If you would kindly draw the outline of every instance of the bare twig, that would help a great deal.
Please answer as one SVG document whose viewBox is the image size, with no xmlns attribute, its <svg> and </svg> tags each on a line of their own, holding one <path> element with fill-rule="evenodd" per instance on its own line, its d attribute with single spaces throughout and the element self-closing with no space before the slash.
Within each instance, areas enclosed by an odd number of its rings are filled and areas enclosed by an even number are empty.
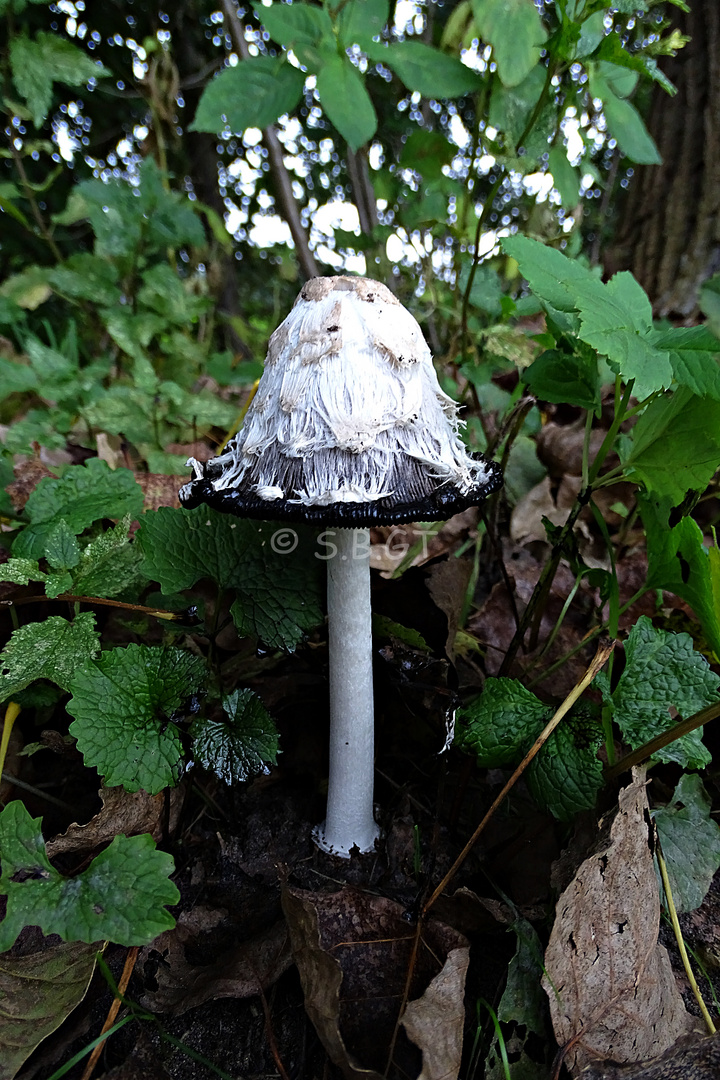
<svg viewBox="0 0 720 1080">
<path fill-rule="evenodd" d="M 122 973 L 118 985 L 119 996 L 114 998 L 101 1032 L 101 1038 L 113 1025 L 122 1001 L 122 996 L 127 988 L 131 976 L 139 953 L 139 948 L 133 945 L 128 951 Z M 94 1048 L 87 1065 L 80 1080 L 89 1080 L 104 1048 L 105 1040 L 103 1039 Z"/>
</svg>

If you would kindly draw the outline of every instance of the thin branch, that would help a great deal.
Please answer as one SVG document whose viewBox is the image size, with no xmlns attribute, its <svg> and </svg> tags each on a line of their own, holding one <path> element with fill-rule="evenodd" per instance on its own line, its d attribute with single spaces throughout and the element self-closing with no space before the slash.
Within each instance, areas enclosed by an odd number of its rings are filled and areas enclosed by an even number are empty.
<svg viewBox="0 0 720 1080">
<path fill-rule="evenodd" d="M 263 130 L 263 142 L 267 151 L 271 174 L 275 184 L 278 206 L 290 229 L 301 271 L 306 279 L 318 276 L 319 270 L 309 243 L 308 235 L 302 223 L 299 208 L 292 191 L 292 181 L 284 162 L 284 150 L 278 137 L 276 125 L 271 125 Z M 237 7 L 234 0 L 220 0 L 227 27 L 236 50 L 243 61 L 249 60 L 250 54 L 244 32 L 244 25 L 239 16 Z"/>
</svg>

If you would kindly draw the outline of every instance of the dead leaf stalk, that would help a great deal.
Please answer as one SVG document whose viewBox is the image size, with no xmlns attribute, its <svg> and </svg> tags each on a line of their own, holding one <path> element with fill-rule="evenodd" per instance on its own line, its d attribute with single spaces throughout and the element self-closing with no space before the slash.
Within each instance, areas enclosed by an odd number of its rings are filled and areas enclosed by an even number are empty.
<svg viewBox="0 0 720 1080">
<path fill-rule="evenodd" d="M 720 703 L 713 703 L 690 717 L 680 721 L 672 728 L 653 739 L 624 757 L 616 764 L 606 770 L 604 774 L 606 780 L 612 780 L 624 772 L 650 758 L 660 750 L 680 738 L 720 716 Z"/>
<path fill-rule="evenodd" d="M 114 998 L 100 1034 L 101 1041 L 96 1044 L 80 1080 L 90 1080 L 96 1064 L 104 1048 L 105 1042 L 104 1036 L 108 1033 L 113 1026 L 125 992 L 136 963 L 140 947 L 134 946 L 129 948 L 118 985 L 119 996 Z"/>
</svg>

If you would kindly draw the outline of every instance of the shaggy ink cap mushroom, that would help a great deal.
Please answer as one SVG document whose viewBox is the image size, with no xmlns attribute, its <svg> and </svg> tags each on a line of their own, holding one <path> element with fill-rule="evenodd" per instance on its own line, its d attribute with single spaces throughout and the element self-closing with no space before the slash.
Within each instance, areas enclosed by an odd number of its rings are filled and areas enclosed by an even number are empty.
<svg viewBox="0 0 720 1080">
<path fill-rule="evenodd" d="M 326 820 L 313 831 L 317 845 L 332 854 L 348 858 L 352 850 L 371 851 L 380 833 L 373 814 L 374 742 L 369 525 L 441 520 L 475 504 L 500 486 L 500 468 L 481 456 L 468 455 L 458 435 L 457 406 L 440 388 L 431 358 L 417 322 L 386 287 L 369 279 L 341 277 L 311 279 L 303 288 L 291 312 L 271 337 L 265 370 L 240 432 L 221 455 L 204 465 L 190 458 L 194 476 L 180 492 L 180 501 L 189 509 L 202 503 L 242 517 L 309 522 L 336 529 L 320 538 L 328 548 L 328 620 L 330 707 L 330 756 Z"/>
<path fill-rule="evenodd" d="M 440 389 L 429 349 L 414 318 L 384 285 L 367 279 L 340 276 L 313 279 L 304 286 L 289 316 L 271 336 L 264 373 L 241 430 L 219 457 L 202 464 L 190 458 L 195 476 L 180 492 L 181 503 L 189 508 L 205 503 L 218 510 L 249 518 L 306 522 L 350 528 L 415 521 L 443 520 L 477 503 L 500 486 L 500 468 L 480 455 L 469 455 L 458 436 L 457 404 Z"/>
</svg>

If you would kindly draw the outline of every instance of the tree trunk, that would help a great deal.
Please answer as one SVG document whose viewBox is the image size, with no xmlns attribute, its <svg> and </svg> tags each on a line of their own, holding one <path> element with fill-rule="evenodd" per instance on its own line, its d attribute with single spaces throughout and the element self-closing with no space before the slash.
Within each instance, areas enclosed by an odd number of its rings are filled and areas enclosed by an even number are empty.
<svg viewBox="0 0 720 1080">
<path fill-rule="evenodd" d="M 603 259 L 607 273 L 629 268 L 649 294 L 656 316 L 688 317 L 695 311 L 700 284 L 720 268 L 720 5 L 717 0 L 691 0 L 692 9 L 688 14 L 673 8 L 675 28 L 692 39 L 675 57 L 663 58 L 662 69 L 679 90 L 672 98 L 656 84 L 647 123 L 663 158 L 662 166 L 638 166 L 624 202 L 614 238 Z"/>
</svg>

